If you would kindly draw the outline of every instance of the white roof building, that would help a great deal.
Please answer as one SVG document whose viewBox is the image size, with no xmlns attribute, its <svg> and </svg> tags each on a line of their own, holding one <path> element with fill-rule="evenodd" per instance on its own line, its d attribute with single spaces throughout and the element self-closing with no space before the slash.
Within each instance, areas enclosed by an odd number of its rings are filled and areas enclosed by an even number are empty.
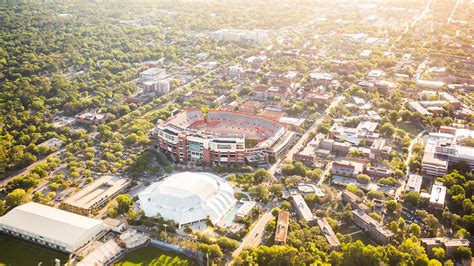
<svg viewBox="0 0 474 266">
<path fill-rule="evenodd" d="M 421 186 L 423 179 L 422 175 L 410 174 L 406 186 L 406 190 L 409 191 L 413 191 L 420 192 Z"/>
<path fill-rule="evenodd" d="M 442 209 L 444 208 L 446 193 L 447 188 L 440 182 L 435 182 L 432 187 L 430 201 L 430 205 L 437 209 Z"/>
<path fill-rule="evenodd" d="M 208 216 L 213 224 L 217 223 L 231 208 L 235 206 L 236 201 L 233 189 L 230 185 L 219 177 L 210 173 L 182 172 L 170 176 L 164 180 L 150 185 L 145 190 L 138 194 L 140 205 L 144 211 L 146 216 L 152 217 L 158 214 L 164 218 L 170 220 L 174 220 L 179 226 L 207 219 Z"/>
<path fill-rule="evenodd" d="M 72 253 L 91 241 L 95 240 L 100 233 L 106 229 L 102 221 L 90 218 L 33 202 L 29 202 L 15 208 L 0 218 L 0 231 L 43 245 L 66 252 Z"/>
</svg>

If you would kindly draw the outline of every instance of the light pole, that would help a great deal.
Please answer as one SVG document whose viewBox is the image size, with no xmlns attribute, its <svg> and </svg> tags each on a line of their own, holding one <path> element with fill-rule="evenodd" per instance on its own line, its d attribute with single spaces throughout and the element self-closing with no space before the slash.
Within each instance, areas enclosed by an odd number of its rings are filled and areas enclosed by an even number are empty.
<svg viewBox="0 0 474 266">
<path fill-rule="evenodd" d="M 164 226 L 165 232 L 165 242 L 167 239 L 167 226 L 169 225 L 165 224 L 162 226 Z"/>
</svg>

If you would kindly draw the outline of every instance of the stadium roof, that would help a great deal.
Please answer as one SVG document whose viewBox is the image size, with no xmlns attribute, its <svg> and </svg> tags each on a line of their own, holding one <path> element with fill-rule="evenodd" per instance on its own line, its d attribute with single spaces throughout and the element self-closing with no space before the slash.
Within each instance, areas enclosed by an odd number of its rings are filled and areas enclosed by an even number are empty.
<svg viewBox="0 0 474 266">
<path fill-rule="evenodd" d="M 101 220 L 97 220 L 51 207 L 33 202 L 29 202 L 15 208 L 2 217 L 0 217 L 0 228 L 13 228 L 23 233 L 41 237 L 50 242 L 58 242 L 65 245 L 68 251 L 72 252 L 89 241 L 91 237 L 96 235 L 105 228 Z"/>
<path fill-rule="evenodd" d="M 208 215 L 213 223 L 217 223 L 236 203 L 233 188 L 219 177 L 210 173 L 182 172 L 170 176 L 162 181 L 154 183 L 149 186 L 138 195 L 141 207 L 144 211 L 146 215 L 152 217 L 160 214 L 163 218 L 173 220 L 181 225 L 207 219 Z"/>
</svg>

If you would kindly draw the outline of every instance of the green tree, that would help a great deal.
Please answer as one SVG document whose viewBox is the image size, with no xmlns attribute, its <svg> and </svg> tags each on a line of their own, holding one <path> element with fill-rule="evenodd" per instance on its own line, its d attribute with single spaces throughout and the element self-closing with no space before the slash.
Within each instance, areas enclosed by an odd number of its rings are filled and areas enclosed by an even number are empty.
<svg viewBox="0 0 474 266">
<path fill-rule="evenodd" d="M 418 206 L 420 198 L 420 197 L 419 193 L 415 191 L 413 191 L 406 193 L 404 196 L 404 200 L 413 206 Z"/>
<path fill-rule="evenodd" d="M 445 255 L 445 250 L 441 247 L 436 247 L 432 249 L 433 257 L 435 259 L 439 261 L 444 261 L 446 254 Z"/>
<path fill-rule="evenodd" d="M 357 181 L 362 184 L 366 184 L 370 183 L 371 179 L 368 175 L 364 174 L 360 174 L 358 175 L 357 176 Z"/>
<path fill-rule="evenodd" d="M 472 252 L 470 248 L 469 247 L 461 246 L 457 248 L 454 255 L 456 259 L 470 259 L 472 256 Z"/>
<path fill-rule="evenodd" d="M 6 201 L 7 205 L 13 207 L 18 206 L 28 201 L 27 194 L 23 189 L 18 188 L 7 194 L 6 199 Z"/>
<path fill-rule="evenodd" d="M 0 200 L 0 216 L 4 214 L 6 210 L 6 201 L 2 200 Z"/>
<path fill-rule="evenodd" d="M 380 131 L 381 134 L 386 137 L 389 138 L 394 134 L 395 130 L 394 126 L 390 123 L 388 122 L 381 126 Z"/>
<path fill-rule="evenodd" d="M 254 175 L 254 178 L 257 184 L 269 181 L 272 177 L 271 173 L 270 173 L 266 170 L 267 169 L 261 168 L 257 170 Z"/>
<path fill-rule="evenodd" d="M 414 223 L 411 223 L 409 227 L 408 228 L 408 233 L 409 233 L 417 237 L 419 237 L 421 234 L 421 230 L 420 226 Z"/>
<path fill-rule="evenodd" d="M 131 196 L 127 194 L 120 194 L 122 195 L 118 195 L 115 199 L 117 203 L 117 214 L 121 214 L 126 213 L 129 211 L 130 207 L 133 203 L 133 200 Z"/>
<path fill-rule="evenodd" d="M 344 260 L 342 265 L 364 266 L 371 266 L 369 265 L 378 266 L 380 263 L 380 259 L 381 255 L 375 247 L 371 245 L 366 246 L 359 240 L 351 243 L 347 243 L 347 244 L 343 246 L 342 251 Z"/>
<path fill-rule="evenodd" d="M 269 189 L 269 192 L 276 197 L 281 197 L 283 192 L 283 186 L 280 184 L 272 184 Z"/>
</svg>

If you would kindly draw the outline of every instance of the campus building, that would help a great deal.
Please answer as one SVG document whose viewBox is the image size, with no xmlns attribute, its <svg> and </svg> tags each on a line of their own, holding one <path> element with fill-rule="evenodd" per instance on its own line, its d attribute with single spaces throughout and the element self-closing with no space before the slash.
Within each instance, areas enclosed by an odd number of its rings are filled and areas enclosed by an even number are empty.
<svg viewBox="0 0 474 266">
<path fill-rule="evenodd" d="M 331 249 L 335 250 L 339 249 L 341 245 L 339 240 L 325 217 L 321 217 L 323 218 L 317 218 L 317 222 L 322 234 L 323 234 L 329 244 L 331 248 Z"/>
<path fill-rule="evenodd" d="M 355 224 L 368 232 L 371 237 L 378 242 L 385 245 L 391 242 L 393 235 L 393 233 L 382 225 L 376 221 L 366 213 L 360 209 L 352 211 L 353 215 L 352 218 Z"/>
<path fill-rule="evenodd" d="M 414 174 L 410 174 L 407 182 L 405 190 L 408 192 L 413 192 L 411 191 L 420 192 L 423 179 L 424 178 L 420 175 Z"/>
<path fill-rule="evenodd" d="M 101 220 L 97 220 L 44 205 L 32 202 L 29 202 L 15 208 L 0 218 L 0 232 L 7 234 L 51 248 L 67 253 L 73 253 L 90 242 L 100 237 L 106 231 L 106 227 Z"/>
<path fill-rule="evenodd" d="M 62 206 L 64 209 L 83 214 L 89 214 L 102 208 L 112 199 L 114 198 L 124 191 L 131 183 L 130 179 L 120 177 L 116 176 L 106 175 L 95 180 L 74 194 L 63 202 Z"/>
<path fill-rule="evenodd" d="M 286 244 L 288 231 L 289 219 L 290 213 L 287 211 L 280 211 L 279 214 L 276 228 L 275 237 L 275 243 L 278 244 Z"/>
<path fill-rule="evenodd" d="M 421 238 L 420 241 L 423 247 L 425 247 L 427 254 L 431 256 L 433 253 L 433 248 L 438 248 L 440 247 L 444 249 L 446 253 L 446 257 L 449 258 L 453 258 L 455 253 L 457 249 L 458 248 L 462 246 L 467 247 L 471 246 L 469 240 L 465 239 L 455 239 L 444 237 L 436 237 L 434 238 Z"/>
<path fill-rule="evenodd" d="M 151 68 L 140 73 L 137 83 L 139 87 L 143 88 L 143 92 L 148 93 L 153 92 L 158 95 L 167 94 L 170 90 L 170 82 L 169 78 L 164 69 L 160 68 Z"/>
<path fill-rule="evenodd" d="M 298 214 L 299 218 L 304 221 L 310 225 L 315 224 L 316 220 L 314 215 L 312 214 L 311 210 L 306 203 L 302 195 L 298 193 L 291 195 L 292 202 L 297 214 Z"/>
<path fill-rule="evenodd" d="M 442 126 L 438 133 L 430 133 L 425 145 L 425 149 L 422 164 L 422 169 L 425 175 L 425 176 L 433 178 L 439 177 L 445 175 L 447 172 L 449 167 L 460 162 L 465 162 L 470 166 L 472 171 L 474 171 L 474 147 L 470 147 L 465 144 L 468 140 L 474 139 L 474 130 L 451 128 L 453 127 L 446 127 Z"/>
<path fill-rule="evenodd" d="M 154 217 L 158 215 L 167 220 L 173 220 L 180 226 L 202 221 L 208 219 L 214 224 L 218 222 L 235 206 L 236 202 L 234 195 L 234 191 L 231 185 L 214 174 L 197 172 L 184 172 L 173 174 L 162 181 L 153 183 L 144 190 L 138 194 L 140 207 L 148 217 Z"/>
<path fill-rule="evenodd" d="M 181 112 L 165 121 L 160 121 L 153 134 L 157 139 L 157 147 L 161 150 L 170 154 L 181 161 L 189 161 L 202 164 L 225 164 L 262 163 L 275 160 L 289 147 L 295 142 L 296 133 L 288 130 L 279 122 L 266 117 L 252 114 L 218 110 L 210 110 L 206 116 L 198 109 L 188 109 Z"/>
<path fill-rule="evenodd" d="M 370 208 L 363 202 L 363 200 L 352 192 L 348 190 L 344 190 L 342 193 L 342 202 L 345 204 L 351 204 L 349 205 L 353 208 L 351 209 L 360 209 L 367 213 L 370 212 Z"/>
<path fill-rule="evenodd" d="M 436 209 L 443 209 L 445 204 L 446 190 L 448 189 L 440 182 L 435 182 L 432 187 L 431 193 L 430 200 L 429 202 L 432 207 Z"/>
</svg>

